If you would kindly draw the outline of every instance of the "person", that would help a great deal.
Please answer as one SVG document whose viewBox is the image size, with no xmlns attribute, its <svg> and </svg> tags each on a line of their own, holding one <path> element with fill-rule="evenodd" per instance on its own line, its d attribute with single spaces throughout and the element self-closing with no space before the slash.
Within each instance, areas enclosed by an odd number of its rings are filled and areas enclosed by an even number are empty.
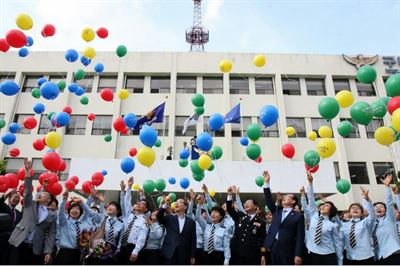
<svg viewBox="0 0 400 266">
<path fill-rule="evenodd" d="M 363 206 L 359 203 L 352 203 L 348 209 L 351 216 L 351 221 L 342 223 L 340 230 L 340 236 L 342 247 L 346 252 L 346 257 L 348 265 L 374 264 L 374 254 L 372 242 L 372 234 L 371 236 L 372 229 L 375 219 L 375 213 L 368 194 L 368 190 L 360 187 L 363 199 Z M 364 211 L 363 207 L 368 211 L 368 216 L 364 218 Z"/>
<path fill-rule="evenodd" d="M 396 187 L 398 186 L 394 186 L 392 190 L 395 195 L 396 205 L 395 209 L 396 219 L 396 224 L 397 234 L 400 241 L 400 210 L 399 212 L 400 204 L 400 190 Z"/>
<path fill-rule="evenodd" d="M 173 147 L 171 146 L 170 145 L 167 149 L 168 154 L 166 158 L 166 160 L 172 160 Z"/>
<path fill-rule="evenodd" d="M 272 220 L 272 213 L 268 208 L 266 205 L 265 210 L 265 215 L 264 215 L 266 223 L 266 236 L 268 233 L 269 227 L 271 226 Z M 271 255 L 271 251 L 267 249 L 266 249 L 265 253 L 266 261 L 266 265 L 271 265 L 272 263 Z"/>
<path fill-rule="evenodd" d="M 309 215 L 310 223 L 308 230 L 307 229 L 306 245 L 309 255 L 309 264 L 314 265 L 335 265 L 333 264 L 343 265 L 343 256 L 339 233 L 338 225 L 330 220 L 337 215 L 337 208 L 332 202 L 328 201 L 321 204 L 318 209 L 315 201 L 313 183 L 313 177 L 311 173 L 307 171 L 307 178 L 309 183 L 309 187 L 307 191 L 308 197 L 308 205 L 303 206 Z"/>
<path fill-rule="evenodd" d="M 390 186 L 392 179 L 392 175 L 393 174 L 389 173 L 382 182 L 385 186 L 386 204 L 382 202 L 378 202 L 374 203 L 375 212 L 376 220 L 373 226 L 372 234 L 373 242 L 375 253 L 375 258 L 378 263 L 384 265 L 400 265 L 400 242 L 397 234 L 396 217 L 393 205 L 394 205 L 392 193 Z"/>
<path fill-rule="evenodd" d="M 294 194 L 290 194 L 284 195 L 282 198 L 281 206 L 277 206 L 273 203 L 270 187 L 270 176 L 268 171 L 263 171 L 264 183 L 264 196 L 266 204 L 273 214 L 272 222 L 265 240 L 265 247 L 271 251 L 271 256 L 272 264 L 301 265 L 303 259 L 305 248 L 305 234 L 304 215 L 293 210 L 298 201 Z"/>
<path fill-rule="evenodd" d="M 258 217 L 256 213 L 258 206 L 257 202 L 253 199 L 246 200 L 244 204 L 245 214 L 234 209 L 232 202 L 232 196 L 237 189 L 232 186 L 228 188 L 228 194 L 226 204 L 228 212 L 234 221 L 235 225 L 234 233 L 230 243 L 231 257 L 229 264 L 236 265 L 250 264 L 253 265 L 265 264 L 265 250 L 263 246 L 263 242 L 265 238 L 265 221 Z"/>
<path fill-rule="evenodd" d="M 164 225 L 166 232 L 165 238 L 161 250 L 161 255 L 165 258 L 165 263 L 169 265 L 176 264 L 182 265 L 195 264 L 196 238 L 195 222 L 186 216 L 186 211 L 188 207 L 188 202 L 182 199 L 178 199 L 175 203 L 175 216 L 170 214 L 165 214 L 167 206 L 169 206 L 171 200 L 169 196 L 162 200 L 162 207 L 156 216 L 160 224 Z"/>
<path fill-rule="evenodd" d="M 51 256 L 55 243 L 57 213 L 47 210 L 51 200 L 50 193 L 46 192 L 39 192 L 34 201 L 32 193 L 33 189 L 32 184 L 32 179 L 29 175 L 32 165 L 31 161 L 25 158 L 24 162 L 26 173 L 24 184 L 24 205 L 23 214 L 21 220 L 16 226 L 8 242 L 13 246 L 10 255 L 10 264 L 49 264 L 52 258 Z"/>
<path fill-rule="evenodd" d="M 91 226 L 91 231 L 95 231 L 99 229 L 101 224 L 104 217 L 104 195 L 93 189 L 92 194 L 88 197 L 86 202 L 85 204 L 90 208 L 92 212 L 92 216 L 90 218 L 88 212 L 85 212 L 81 215 L 80 220 L 82 222 L 88 222 Z M 96 206 L 95 202 L 99 203 L 99 207 Z"/>
<path fill-rule="evenodd" d="M 199 159 L 199 151 L 200 151 L 196 143 L 197 136 L 193 136 L 195 137 L 191 138 L 190 142 L 191 148 L 191 160 L 195 160 Z"/>
</svg>

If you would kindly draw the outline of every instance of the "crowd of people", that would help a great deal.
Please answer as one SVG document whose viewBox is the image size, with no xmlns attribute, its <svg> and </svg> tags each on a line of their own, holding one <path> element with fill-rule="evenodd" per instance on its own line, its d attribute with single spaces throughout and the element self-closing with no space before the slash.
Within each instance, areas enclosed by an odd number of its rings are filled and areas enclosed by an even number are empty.
<svg viewBox="0 0 400 266">
<path fill-rule="evenodd" d="M 164 194 L 159 205 L 151 210 L 143 192 L 132 205 L 132 193 L 133 177 L 129 178 L 126 183 L 122 181 L 119 201 L 104 202 L 104 194 L 94 191 L 85 202 L 64 192 L 59 207 L 57 199 L 43 189 L 34 198 L 32 194 L 32 179 L 29 175 L 32 163 L 25 159 L 26 176 L 24 182 L 23 208 L 21 213 L 16 207 L 22 199 L 16 190 L 10 190 L 0 197 L 0 264 L 7 264 L 130 264 L 153 265 L 161 264 L 224 265 L 263 265 L 274 264 L 298 265 L 303 264 L 326 265 L 383 264 L 400 265 L 400 215 L 394 201 L 400 206 L 400 192 L 394 185 L 391 189 L 392 175 L 388 174 L 383 181 L 386 195 L 385 202 L 372 203 L 367 189 L 361 188 L 363 203 L 353 203 L 340 215 L 334 203 L 325 199 L 318 206 L 314 194 L 312 173 L 306 172 L 309 188 L 301 189 L 300 203 L 294 194 L 272 196 L 269 171 L 263 171 L 265 210 L 253 199 L 248 199 L 242 204 L 237 186 L 228 187 L 226 202 L 220 205 L 209 195 L 207 186 L 203 185 L 202 192 L 196 193 L 191 189 L 187 199 L 177 199 L 172 207 L 172 198 Z"/>
</svg>

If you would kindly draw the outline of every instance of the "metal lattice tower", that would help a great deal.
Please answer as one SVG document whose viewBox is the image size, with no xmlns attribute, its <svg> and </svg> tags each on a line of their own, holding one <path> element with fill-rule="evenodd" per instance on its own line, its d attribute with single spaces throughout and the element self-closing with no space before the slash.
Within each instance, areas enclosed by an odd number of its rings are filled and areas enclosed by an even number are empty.
<svg viewBox="0 0 400 266">
<path fill-rule="evenodd" d="M 194 3 L 193 26 L 187 30 L 186 29 L 185 35 L 186 33 L 186 42 L 190 44 L 190 51 L 204 51 L 204 46 L 209 40 L 209 31 L 202 26 L 201 17 L 201 1 L 203 0 L 192 0 L 194 1 Z"/>
</svg>

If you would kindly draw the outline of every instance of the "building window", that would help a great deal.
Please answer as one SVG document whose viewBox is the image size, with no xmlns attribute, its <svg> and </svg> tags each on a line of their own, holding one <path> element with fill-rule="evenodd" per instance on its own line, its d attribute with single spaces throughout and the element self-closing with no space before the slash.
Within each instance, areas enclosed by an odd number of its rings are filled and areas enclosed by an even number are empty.
<svg viewBox="0 0 400 266">
<path fill-rule="evenodd" d="M 6 172 L 9 173 L 17 173 L 20 167 L 24 166 L 24 159 L 22 158 L 5 158 L 6 162 L 7 160 Z M 36 172 L 36 168 L 33 168 L 35 171 Z"/>
<path fill-rule="evenodd" d="M 66 127 L 65 134 L 68 135 L 85 135 L 86 128 L 87 116 L 83 115 L 71 115 L 70 120 L 70 121 Z M 97 116 L 96 117 L 95 121 L 98 119 Z"/>
<path fill-rule="evenodd" d="M 262 137 L 268 137 L 277 138 L 279 137 L 278 122 L 272 125 L 273 126 L 266 127 L 261 123 L 259 118 L 257 118 L 257 122 L 260 126 L 262 131 Z"/>
<path fill-rule="evenodd" d="M 112 121 L 112 117 L 111 115 L 105 116 L 107 115 L 99 115 L 101 116 L 96 116 L 96 118 L 93 123 L 92 130 L 92 135 L 104 135 L 111 134 Z"/>
<path fill-rule="evenodd" d="M 351 182 L 353 184 L 370 184 L 368 174 L 367 167 L 365 162 L 349 162 L 348 164 Z"/>
<path fill-rule="evenodd" d="M 65 181 L 67 180 L 69 176 L 69 172 L 71 160 L 70 158 L 63 158 L 63 159 L 66 163 L 66 167 L 64 171 L 60 172 L 58 172 L 60 182 L 61 181 Z"/>
<path fill-rule="evenodd" d="M 225 135 L 225 123 L 224 126 L 222 128 L 216 131 L 211 131 L 208 122 L 210 117 L 209 116 L 205 116 L 203 117 L 204 127 L 204 131 L 209 132 L 210 132 L 211 136 L 218 137 L 224 137 Z"/>
<path fill-rule="evenodd" d="M 249 82 L 247 78 L 237 77 L 230 77 L 230 94 L 249 94 Z"/>
<path fill-rule="evenodd" d="M 157 134 L 159 137 L 164 136 L 168 136 L 169 130 L 169 116 L 164 116 L 164 121 L 160 123 L 154 123 L 151 125 L 157 132 Z"/>
<path fill-rule="evenodd" d="M 45 172 L 48 172 L 44 167 L 40 158 L 33 158 L 32 161 L 32 168 L 35 169 L 33 178 L 34 180 L 38 180 L 40 175 Z"/>
<path fill-rule="evenodd" d="M 38 79 L 43 78 L 43 75 L 26 75 L 24 79 L 24 81 L 23 86 L 21 91 L 24 92 L 31 92 L 34 88 L 38 88 Z"/>
<path fill-rule="evenodd" d="M 334 166 L 334 170 L 336 179 L 336 182 L 340 180 L 340 176 L 339 163 L 337 162 L 333 162 Z"/>
<path fill-rule="evenodd" d="M 10 75 L 12 74 L 8 74 L 4 75 L 0 75 L 0 83 L 2 83 L 4 81 L 9 80 L 13 80 L 15 79 L 15 75 L 14 74 Z"/>
<path fill-rule="evenodd" d="M 221 77 L 203 77 L 203 93 L 206 94 L 223 94 L 223 78 Z"/>
<path fill-rule="evenodd" d="M 376 180 L 377 184 L 383 184 L 381 180 L 382 179 L 384 179 L 386 174 L 387 174 L 390 172 L 392 172 L 393 176 L 392 184 L 394 184 L 397 180 L 397 178 L 395 170 L 392 162 L 373 162 L 374 172 L 375 172 Z"/>
<path fill-rule="evenodd" d="M 311 118 L 312 128 L 312 130 L 316 132 L 319 138 L 321 138 L 321 136 L 319 136 L 318 131 L 321 126 L 327 126 L 332 129 L 332 127 L 331 122 L 326 120 L 322 118 Z M 333 134 L 333 129 L 332 132 Z"/>
<path fill-rule="evenodd" d="M 300 82 L 298 78 L 294 78 L 282 77 L 282 84 L 283 94 L 286 95 L 301 95 Z"/>
<path fill-rule="evenodd" d="M 350 118 L 340 118 L 340 121 L 345 121 L 345 120 L 349 121 L 352 125 L 352 132 L 347 136 L 343 138 L 360 138 L 359 130 L 358 125 L 357 123 Z"/>
<path fill-rule="evenodd" d="M 40 134 L 44 135 L 51 131 L 56 131 L 53 127 L 52 123 L 51 122 L 48 118 L 47 115 L 43 114 L 42 114 L 40 118 L 40 120 L 38 134 Z"/>
<path fill-rule="evenodd" d="M 196 136 L 197 132 L 197 128 L 196 125 L 192 125 L 188 127 L 187 128 L 187 129 L 184 135 L 183 133 L 184 125 L 185 121 L 190 117 L 188 116 L 176 116 L 175 119 L 175 136 Z"/>
<path fill-rule="evenodd" d="M 144 77 L 142 76 L 127 76 L 126 79 L 125 89 L 133 93 L 137 93 L 137 94 L 145 92 L 144 91 Z"/>
<path fill-rule="evenodd" d="M 195 77 L 178 77 L 177 80 L 176 93 L 181 93 L 192 94 L 196 93 L 197 83 L 197 78 Z"/>
<path fill-rule="evenodd" d="M 347 79 L 334 79 L 333 82 L 335 94 L 343 90 L 347 90 L 350 91 L 350 87 L 349 80 Z"/>
<path fill-rule="evenodd" d="M 170 77 L 151 77 L 150 93 L 170 93 Z"/>
<path fill-rule="evenodd" d="M 60 81 L 61 80 L 65 80 L 65 76 L 67 75 L 50 75 L 49 80 L 51 82 L 56 83 Z"/>
<path fill-rule="evenodd" d="M 85 78 L 84 78 L 80 80 L 75 81 L 76 84 L 84 89 L 85 92 L 88 93 L 92 92 L 93 87 L 94 77 L 89 74 L 85 74 Z"/>
<path fill-rule="evenodd" d="M 306 137 L 306 131 L 305 122 L 304 118 L 288 118 L 286 119 L 287 123 L 287 127 L 294 127 L 296 131 L 296 134 L 293 136 L 290 137 L 299 137 L 303 138 Z"/>
<path fill-rule="evenodd" d="M 374 88 L 372 84 L 365 84 L 360 82 L 356 80 L 356 84 L 359 97 L 360 96 L 376 96 L 376 93 Z"/>
<path fill-rule="evenodd" d="M 274 93 L 274 88 L 272 78 L 255 78 L 255 88 L 256 94 L 266 94 L 273 95 Z"/>
<path fill-rule="evenodd" d="M 325 83 L 324 79 L 311 79 L 307 78 L 306 80 L 305 78 L 306 83 L 307 93 L 307 95 L 326 95 L 326 92 Z"/>
<path fill-rule="evenodd" d="M 18 123 L 20 125 L 21 129 L 20 129 L 15 133 L 26 134 L 30 134 L 31 130 L 27 129 L 23 127 L 23 121 L 25 118 L 33 116 L 32 114 L 16 114 L 13 121 L 14 123 Z"/>
<path fill-rule="evenodd" d="M 241 117 L 241 124 L 231 123 L 231 131 L 232 137 L 239 137 L 244 136 L 248 125 L 251 124 L 251 117 Z M 242 133 L 243 130 L 243 135 Z"/>
<path fill-rule="evenodd" d="M 116 92 L 117 81 L 117 77 L 113 76 L 115 77 L 108 76 L 104 76 L 99 78 L 98 92 L 101 92 L 101 90 L 106 88 L 110 89 L 114 92 Z"/>
</svg>

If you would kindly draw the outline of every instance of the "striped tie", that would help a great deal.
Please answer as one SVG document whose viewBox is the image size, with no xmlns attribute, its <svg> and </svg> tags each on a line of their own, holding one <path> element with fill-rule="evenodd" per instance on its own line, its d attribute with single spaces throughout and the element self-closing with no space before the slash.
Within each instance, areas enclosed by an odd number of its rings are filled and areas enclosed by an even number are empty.
<svg viewBox="0 0 400 266">
<path fill-rule="evenodd" d="M 372 233 L 373 243 L 374 250 L 376 251 L 378 247 L 378 241 L 377 236 L 376 234 L 377 230 L 380 220 L 381 219 L 376 219 Z"/>
<path fill-rule="evenodd" d="M 97 227 L 97 224 L 93 216 L 91 219 L 92 226 L 95 228 Z"/>
<path fill-rule="evenodd" d="M 78 221 L 75 222 L 76 236 L 76 246 L 79 247 L 80 243 L 81 233 L 80 226 Z"/>
<path fill-rule="evenodd" d="M 213 225 L 212 228 L 210 235 L 210 237 L 208 243 L 208 254 L 212 253 L 214 250 L 214 237 L 215 229 L 215 225 Z"/>
<path fill-rule="evenodd" d="M 349 241 L 350 239 L 350 244 L 351 248 L 355 248 L 357 243 L 356 244 L 355 233 L 355 227 L 356 221 L 352 220 L 352 223 L 350 232 L 350 236 Z"/>
<path fill-rule="evenodd" d="M 396 224 L 397 230 L 397 234 L 400 239 L 400 227 L 398 223 Z"/>
<path fill-rule="evenodd" d="M 315 236 L 315 240 L 314 240 L 316 245 L 319 245 L 321 243 L 322 229 L 323 216 L 321 214 L 319 217 L 317 226 Z"/>
<path fill-rule="evenodd" d="M 114 225 L 115 221 L 111 218 L 109 218 L 110 224 L 109 236 L 109 240 L 108 241 L 114 244 Z"/>
<path fill-rule="evenodd" d="M 135 216 L 134 216 L 128 225 L 128 227 L 126 231 L 125 229 L 121 242 L 121 246 L 126 246 L 124 245 L 128 244 L 128 239 L 133 226 L 135 221 L 137 217 Z"/>
</svg>

